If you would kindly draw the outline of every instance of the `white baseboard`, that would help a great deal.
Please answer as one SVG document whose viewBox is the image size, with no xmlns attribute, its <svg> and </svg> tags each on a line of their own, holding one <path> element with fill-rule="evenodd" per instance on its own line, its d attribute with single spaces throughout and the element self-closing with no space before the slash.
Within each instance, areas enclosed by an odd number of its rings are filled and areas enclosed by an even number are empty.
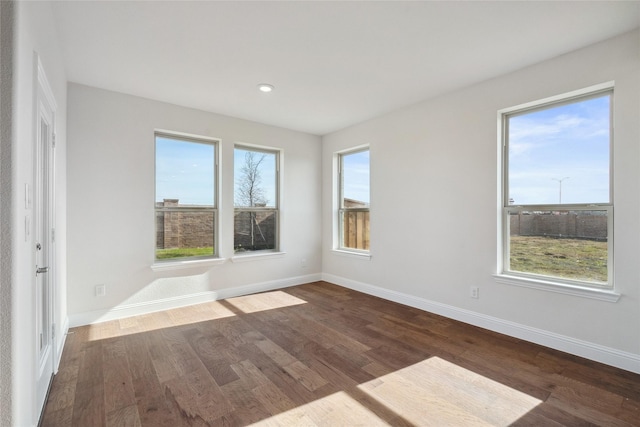
<svg viewBox="0 0 640 427">
<path fill-rule="evenodd" d="M 54 371 L 57 373 L 61 360 L 63 351 L 66 341 L 67 333 L 69 329 L 69 318 L 65 317 L 63 325 L 61 331 L 61 335 L 59 340 L 53 345 L 57 345 L 56 354 L 57 360 L 55 360 Z"/>
<path fill-rule="evenodd" d="M 562 335 L 467 310 L 387 289 L 329 274 L 323 273 L 322 280 L 371 295 L 413 307 L 476 326 L 558 350 L 612 366 L 640 374 L 640 355 L 623 351 Z"/>
<path fill-rule="evenodd" d="M 258 283 L 242 286 L 179 296 L 132 304 L 119 305 L 108 309 L 74 314 L 69 314 L 69 326 L 74 327 L 113 320 L 191 305 L 250 294 L 274 290 L 321 280 L 321 275 L 318 273 Z"/>
</svg>

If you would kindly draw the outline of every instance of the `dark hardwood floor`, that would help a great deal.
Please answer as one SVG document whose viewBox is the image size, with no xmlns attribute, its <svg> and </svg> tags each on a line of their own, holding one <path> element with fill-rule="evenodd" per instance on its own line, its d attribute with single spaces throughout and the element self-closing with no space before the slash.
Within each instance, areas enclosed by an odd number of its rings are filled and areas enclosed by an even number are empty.
<svg viewBox="0 0 640 427">
<path fill-rule="evenodd" d="M 42 426 L 202 426 L 263 424 L 268 425 L 334 426 L 413 425 L 454 426 L 480 425 L 581 426 L 619 426 L 640 425 L 640 375 L 614 368 L 323 282 L 318 282 L 277 291 L 230 299 L 72 329 L 67 339 L 59 372 L 55 376 L 42 421 Z"/>
</svg>

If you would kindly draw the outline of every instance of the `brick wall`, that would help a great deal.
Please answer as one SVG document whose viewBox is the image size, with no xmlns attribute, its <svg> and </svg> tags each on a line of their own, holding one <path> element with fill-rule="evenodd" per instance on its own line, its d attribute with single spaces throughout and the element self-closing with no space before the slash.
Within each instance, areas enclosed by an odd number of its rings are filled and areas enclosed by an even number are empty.
<svg viewBox="0 0 640 427">
<path fill-rule="evenodd" d="M 588 213 L 580 213 L 576 211 L 559 214 L 518 214 L 510 216 L 510 235 L 543 236 L 603 240 L 607 240 L 607 217 L 603 215 L 595 215 Z M 214 243 L 214 212 L 158 212 L 156 216 L 156 248 L 179 248 L 212 247 Z M 234 216 L 234 249 L 249 250 L 272 249 L 276 247 L 277 228 L 276 215 L 272 210 L 262 212 L 236 212 Z M 353 220 L 345 222 L 352 225 L 345 232 L 345 239 L 361 234 L 366 237 L 359 246 L 349 240 L 344 242 L 346 246 L 368 249 L 368 217 L 368 213 L 353 212 L 348 215 Z M 166 199 L 162 202 L 158 202 L 156 206 L 180 206 L 177 199 Z M 360 228 L 357 215 L 363 216 Z M 361 233 L 355 232 L 361 229 Z"/>
<path fill-rule="evenodd" d="M 276 236 L 277 228 L 276 215 L 274 211 L 264 211 L 252 212 L 245 211 L 234 213 L 234 247 L 235 251 L 250 250 L 275 249 L 276 245 Z"/>
<path fill-rule="evenodd" d="M 210 247 L 214 246 L 214 212 L 186 212 L 156 212 L 156 249 L 183 248 Z M 272 211 L 258 212 L 236 212 L 234 216 L 234 248 L 248 250 L 272 249 L 276 247 L 276 235 L 277 231 L 276 214 Z M 166 199 L 162 202 L 157 202 L 156 207 L 181 207 L 178 199 Z"/>
<path fill-rule="evenodd" d="M 521 213 L 510 216 L 510 235 L 535 236 L 545 236 L 600 240 L 607 240 L 607 216 L 588 212 L 583 212 L 575 211 L 558 214 L 535 214 L 529 213 L 525 214 Z"/>
<path fill-rule="evenodd" d="M 156 212 L 156 249 L 181 248 L 213 247 L 214 243 L 214 212 Z M 156 207 L 180 207 L 178 199 L 166 199 L 162 202 L 157 202 Z"/>
</svg>

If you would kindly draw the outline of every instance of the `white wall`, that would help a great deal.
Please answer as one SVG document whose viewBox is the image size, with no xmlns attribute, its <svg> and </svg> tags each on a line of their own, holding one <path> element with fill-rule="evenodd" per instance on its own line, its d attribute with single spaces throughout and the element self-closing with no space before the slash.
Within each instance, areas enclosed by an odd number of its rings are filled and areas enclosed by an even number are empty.
<svg viewBox="0 0 640 427">
<path fill-rule="evenodd" d="M 0 425 L 10 425 L 12 404 L 11 391 L 11 351 L 12 347 L 11 336 L 11 294 L 12 250 L 11 242 L 12 216 L 12 176 L 11 172 L 12 132 L 13 125 L 12 119 L 13 49 L 14 23 L 14 6 L 11 1 L 0 2 Z"/>
<path fill-rule="evenodd" d="M 68 87 L 69 136 L 68 141 L 68 205 L 69 237 L 68 306 L 72 325 L 107 319 L 166 307 L 165 303 L 176 305 L 240 293 L 318 280 L 321 266 L 320 200 L 321 182 L 321 145 L 319 137 L 219 115 L 70 83 Z M 281 249 L 286 255 L 240 263 L 228 260 L 221 265 L 165 271 L 152 271 L 155 243 L 154 202 L 155 180 L 154 129 L 175 131 L 221 139 L 220 250 L 221 258 L 233 257 L 233 144 L 239 142 L 268 146 L 283 150 L 283 177 L 281 223 Z M 94 289 L 97 284 L 106 284 L 106 297 L 96 297 Z M 307 259 L 306 267 L 301 266 L 301 259 Z"/>
<path fill-rule="evenodd" d="M 640 104 L 640 37 L 637 31 L 513 73 L 427 101 L 323 137 L 323 275 L 326 279 L 439 311 L 481 325 L 499 325 L 521 336 L 578 352 L 611 363 L 640 372 L 640 246 L 640 170 L 639 131 Z M 496 283 L 498 212 L 497 110 L 606 82 L 615 79 L 614 116 L 615 289 L 623 295 L 617 303 L 607 302 Z M 343 257 L 333 251 L 332 233 L 334 189 L 331 184 L 333 152 L 365 143 L 371 144 L 371 260 Z M 480 286 L 480 299 L 469 298 L 470 286 Z"/>
<path fill-rule="evenodd" d="M 56 245 L 57 266 L 50 272 L 55 275 L 57 286 L 55 306 L 57 315 L 55 319 L 57 339 L 55 345 L 59 348 L 63 343 L 66 320 L 66 172 L 66 78 L 54 27 L 50 4 L 43 2 L 16 2 L 16 27 L 14 51 L 14 109 L 12 159 L 12 301 L 11 305 L 12 333 L 12 424 L 19 426 L 31 426 L 38 422 L 40 408 L 35 407 L 36 352 L 34 274 L 35 265 L 33 258 L 35 243 L 32 237 L 25 241 L 25 217 L 33 218 L 33 211 L 25 207 L 25 183 L 33 189 L 34 173 L 33 166 L 34 122 L 34 90 L 36 90 L 35 53 L 39 56 L 57 104 L 55 129 L 57 133 L 55 176 L 57 201 L 55 209 L 57 238 Z"/>
</svg>

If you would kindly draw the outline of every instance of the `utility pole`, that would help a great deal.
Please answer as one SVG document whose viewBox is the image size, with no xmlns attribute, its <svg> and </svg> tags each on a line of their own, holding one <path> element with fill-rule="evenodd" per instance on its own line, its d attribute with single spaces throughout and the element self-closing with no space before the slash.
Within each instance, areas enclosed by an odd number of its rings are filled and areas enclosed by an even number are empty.
<svg viewBox="0 0 640 427">
<path fill-rule="evenodd" d="M 562 182 L 565 180 L 571 178 L 569 177 L 565 177 L 560 179 L 554 178 L 551 179 L 559 182 L 559 204 L 562 204 Z"/>
</svg>

